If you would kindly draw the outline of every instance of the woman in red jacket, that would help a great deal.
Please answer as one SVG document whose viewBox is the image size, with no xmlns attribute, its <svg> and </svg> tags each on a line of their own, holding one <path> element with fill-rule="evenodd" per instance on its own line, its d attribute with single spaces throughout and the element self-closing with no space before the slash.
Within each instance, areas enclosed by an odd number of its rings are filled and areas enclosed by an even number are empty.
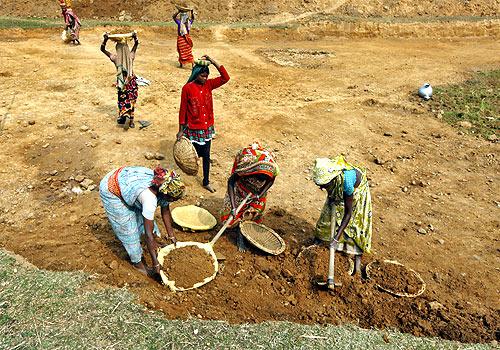
<svg viewBox="0 0 500 350">
<path fill-rule="evenodd" d="M 210 184 L 209 180 L 211 139 L 215 136 L 213 106 L 212 90 L 217 88 L 228 82 L 230 78 L 225 68 L 217 63 L 215 60 L 206 55 L 201 58 L 203 59 L 194 65 L 191 76 L 182 89 L 181 102 L 179 114 L 179 131 L 177 134 L 177 140 L 184 136 L 191 140 L 197 152 L 198 156 L 203 158 L 203 187 L 212 193 L 216 191 Z M 208 65 L 211 63 L 216 67 L 220 74 L 217 78 L 208 79 L 209 71 Z"/>
</svg>

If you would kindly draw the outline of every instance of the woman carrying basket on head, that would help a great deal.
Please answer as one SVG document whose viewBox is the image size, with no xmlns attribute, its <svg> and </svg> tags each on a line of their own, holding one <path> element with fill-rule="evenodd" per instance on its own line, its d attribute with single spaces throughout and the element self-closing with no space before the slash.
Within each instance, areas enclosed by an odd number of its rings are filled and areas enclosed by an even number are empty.
<svg viewBox="0 0 500 350">
<path fill-rule="evenodd" d="M 330 242 L 330 230 L 332 223 L 332 209 L 335 205 L 336 211 L 335 215 L 337 231 L 333 238 L 333 242 L 336 246 L 336 251 L 342 251 L 355 256 L 355 266 L 353 275 L 360 271 L 362 254 L 371 250 L 372 227 L 372 207 L 370 191 L 365 170 L 347 163 L 342 155 L 332 158 L 317 158 L 313 171 L 313 180 L 317 186 L 327 191 L 327 198 L 316 226 L 315 233 L 317 242 Z"/>
<path fill-rule="evenodd" d="M 211 141 L 215 134 L 212 90 L 220 87 L 228 82 L 230 78 L 224 66 L 220 65 L 212 58 L 206 55 L 195 64 L 187 83 L 182 88 L 181 100 L 179 112 L 179 130 L 176 136 L 178 141 L 184 136 L 190 140 L 196 150 L 198 156 L 203 158 L 203 187 L 211 193 L 216 192 L 209 182 Z M 219 77 L 208 79 L 209 73 L 209 64 L 213 64 L 220 73 Z"/>
<path fill-rule="evenodd" d="M 135 128 L 134 120 L 135 106 L 138 96 L 138 91 L 137 78 L 133 70 L 133 64 L 139 43 L 136 32 L 132 32 L 132 36 L 134 40 L 134 45 L 130 51 L 126 39 L 117 42 L 115 47 L 117 53 L 113 54 L 106 50 L 106 44 L 109 38 L 109 33 L 104 33 L 104 39 L 101 45 L 101 51 L 114 63 L 117 70 L 117 80 L 116 84 L 118 97 L 118 104 L 119 116 L 117 120 L 118 124 L 124 125 L 125 129 L 131 128 Z"/>
<path fill-rule="evenodd" d="M 228 180 L 227 192 L 224 199 L 224 205 L 221 220 L 226 221 L 232 214 L 233 218 L 228 227 L 234 227 L 244 220 L 250 220 L 258 223 L 262 222 L 267 199 L 267 192 L 274 183 L 276 175 L 279 175 L 279 167 L 275 161 L 274 156 L 270 151 L 256 142 L 243 149 L 236 155 L 231 174 Z M 239 232 L 237 243 L 240 251 L 245 251 L 246 249 L 242 234 Z M 249 193 L 252 196 L 237 214 L 236 209 L 247 196 Z"/>
<path fill-rule="evenodd" d="M 78 17 L 72 9 L 70 0 L 61 0 L 59 1 L 61 9 L 65 22 L 65 30 L 67 34 L 69 41 L 76 45 L 80 45 L 79 36 L 80 29 L 81 23 Z"/>
<path fill-rule="evenodd" d="M 161 216 L 169 237 L 175 245 L 176 241 L 173 229 L 172 220 L 169 204 L 183 197 L 185 187 L 179 176 L 173 171 L 158 167 L 153 170 L 144 167 L 132 166 L 126 166 L 109 172 L 100 183 L 100 196 L 106 213 L 114 233 L 121 242 L 127 252 L 134 267 L 141 272 L 145 274 L 159 273 L 160 268 L 157 258 L 158 245 L 153 235 L 160 236 L 160 232 L 154 220 L 154 216 L 157 206 L 161 206 Z M 144 233 L 146 244 L 153 265 L 150 269 L 143 260 L 143 251 L 141 245 L 141 237 Z"/>
<path fill-rule="evenodd" d="M 174 21 L 177 25 L 177 31 L 178 35 L 177 40 L 177 49 L 179 56 L 179 62 L 181 68 L 183 65 L 189 63 L 193 65 L 194 59 L 192 52 L 193 42 L 190 35 L 190 30 L 193 23 L 195 19 L 194 10 L 178 10 L 172 17 Z"/>
</svg>

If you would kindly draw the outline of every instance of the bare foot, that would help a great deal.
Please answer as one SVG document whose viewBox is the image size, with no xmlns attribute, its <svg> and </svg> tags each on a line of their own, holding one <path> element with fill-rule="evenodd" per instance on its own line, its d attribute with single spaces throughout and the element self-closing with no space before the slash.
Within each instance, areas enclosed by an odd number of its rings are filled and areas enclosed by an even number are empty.
<svg viewBox="0 0 500 350">
<path fill-rule="evenodd" d="M 237 242 L 238 250 L 241 252 L 245 252 L 247 249 L 246 244 L 245 244 L 243 235 L 240 233 L 239 232 L 237 238 Z"/>
<path fill-rule="evenodd" d="M 212 193 L 214 193 L 217 191 L 209 184 L 202 186 L 207 190 Z"/>
<path fill-rule="evenodd" d="M 143 262 L 142 261 L 138 263 L 133 263 L 134 268 L 138 271 L 147 276 L 149 275 L 149 272 Z"/>
</svg>

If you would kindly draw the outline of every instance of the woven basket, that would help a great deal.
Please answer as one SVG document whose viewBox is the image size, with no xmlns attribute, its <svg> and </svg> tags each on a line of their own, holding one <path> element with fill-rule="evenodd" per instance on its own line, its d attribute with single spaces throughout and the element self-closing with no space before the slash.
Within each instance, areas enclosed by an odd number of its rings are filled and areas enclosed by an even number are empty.
<svg viewBox="0 0 500 350">
<path fill-rule="evenodd" d="M 188 12 L 192 11 L 192 8 L 187 7 L 189 6 L 177 5 L 176 3 L 175 7 L 176 7 L 178 11 L 183 12 Z"/>
<path fill-rule="evenodd" d="M 190 140 L 183 136 L 182 138 L 174 143 L 173 152 L 173 156 L 176 163 L 182 171 L 188 175 L 195 176 L 198 171 L 198 156 L 196 150 L 192 144 Z"/>
<path fill-rule="evenodd" d="M 261 224 L 258 224 L 252 221 L 245 221 L 240 224 L 240 228 L 241 232 L 246 239 L 255 246 L 264 251 L 270 254 L 275 255 L 281 254 L 285 250 L 286 246 L 284 240 L 273 230 Z"/>
<path fill-rule="evenodd" d="M 132 32 L 128 33 L 117 33 L 109 34 L 108 37 L 111 40 L 115 42 L 120 42 L 124 43 L 131 39 L 132 39 L 133 33 L 135 32 Z"/>
<path fill-rule="evenodd" d="M 185 229 L 196 231 L 204 231 L 212 229 L 217 224 L 217 220 L 211 213 L 204 209 L 194 205 L 188 205 L 174 208 L 171 212 L 172 218 L 175 223 Z"/>
<path fill-rule="evenodd" d="M 416 297 L 420 295 L 424 292 L 426 288 L 426 284 L 420 275 L 414 270 L 409 268 L 397 261 L 391 260 L 384 260 L 380 261 L 373 261 L 366 266 L 366 274 L 368 279 L 372 279 L 370 272 L 373 267 L 373 264 L 376 262 L 380 264 L 392 264 L 402 266 L 410 273 L 415 275 L 420 282 L 420 286 L 419 290 L 415 293 L 409 293 L 401 291 L 395 291 L 384 287 L 379 284 L 375 281 L 376 287 L 390 294 L 401 297 L 408 297 L 412 298 Z"/>
<path fill-rule="evenodd" d="M 210 245 L 198 242 L 179 242 L 175 245 L 171 244 L 159 250 L 157 258 L 159 263 L 163 265 L 165 256 L 169 254 L 173 250 L 179 248 L 190 246 L 195 246 L 199 248 L 204 250 L 211 256 L 214 269 L 214 271 L 212 275 L 199 282 L 195 284 L 191 287 L 187 288 L 176 287 L 175 282 L 168 279 L 167 275 L 161 270 L 160 273 L 161 278 L 164 285 L 169 287 L 173 292 L 190 290 L 193 289 L 198 288 L 211 281 L 216 277 L 219 267 L 216 255 Z"/>
</svg>

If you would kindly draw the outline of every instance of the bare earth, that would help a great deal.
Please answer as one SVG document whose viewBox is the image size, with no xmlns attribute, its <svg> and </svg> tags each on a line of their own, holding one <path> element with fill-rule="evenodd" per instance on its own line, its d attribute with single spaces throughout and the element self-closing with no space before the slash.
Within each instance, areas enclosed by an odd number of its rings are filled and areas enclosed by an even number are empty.
<svg viewBox="0 0 500 350">
<path fill-rule="evenodd" d="M 499 338 L 499 224 L 499 144 L 464 135 L 442 122 L 414 94 L 421 84 L 428 81 L 435 86 L 463 81 L 474 71 L 498 68 L 499 41 L 493 37 L 404 39 L 400 38 L 311 38 L 307 31 L 288 36 L 285 42 L 276 32 L 232 32 L 221 29 L 194 32 L 195 56 L 209 54 L 226 66 L 232 81 L 214 93 L 217 136 L 213 144 L 212 182 L 219 191 L 210 195 L 200 187 L 200 178 L 183 177 L 188 186 L 188 197 L 174 206 L 199 203 L 218 217 L 226 181 L 236 151 L 257 139 L 275 150 L 282 172 L 270 192 L 265 224 L 282 234 L 288 246 L 285 254 L 271 258 L 254 250 L 241 254 L 236 249 L 234 232 L 225 233 L 214 249 L 228 258 L 216 279 L 199 290 L 176 294 L 137 273 L 126 260 L 126 253 L 112 233 L 100 203 L 97 189 L 77 195 L 71 192 L 78 174 L 98 182 L 108 171 L 123 165 L 154 166 L 158 161 L 144 159 L 144 152 L 161 152 L 167 156 L 162 165 L 173 165 L 171 151 L 176 130 L 180 91 L 190 71 L 177 68 L 174 29 L 139 28 L 140 45 L 135 66 L 136 73 L 153 81 L 150 87 L 140 88 L 136 119 L 148 119 L 154 124 L 143 130 L 134 129 L 126 132 L 116 126 L 116 92 L 113 84 L 115 68 L 98 49 L 104 28 L 83 30 L 81 47 L 66 46 L 60 41 L 60 29 L 24 31 L 7 29 L 0 32 L 0 79 L 3 91 L 0 101 L 2 151 L 0 155 L 0 246 L 23 256 L 39 267 L 54 270 L 85 270 L 100 283 L 129 288 L 149 307 L 163 310 L 168 318 L 196 317 L 242 323 L 276 319 L 310 323 L 355 323 L 365 327 L 392 327 L 418 335 L 432 335 L 468 342 L 488 342 Z M 377 259 L 395 259 L 419 272 L 428 285 L 425 293 L 417 299 L 396 298 L 373 288 L 373 282 L 350 278 L 345 272 L 348 262 L 341 256 L 336 269 L 344 286 L 332 294 L 314 289 L 309 279 L 326 273 L 327 248 L 300 253 L 302 247 L 308 245 L 325 196 L 309 179 L 314 158 L 345 154 L 350 162 L 368 167 L 374 212 L 373 254 L 364 257 L 364 263 Z M 199 234 L 178 232 L 178 239 L 207 241 L 215 232 Z M 416 233 L 422 227 L 428 234 Z"/>
</svg>

